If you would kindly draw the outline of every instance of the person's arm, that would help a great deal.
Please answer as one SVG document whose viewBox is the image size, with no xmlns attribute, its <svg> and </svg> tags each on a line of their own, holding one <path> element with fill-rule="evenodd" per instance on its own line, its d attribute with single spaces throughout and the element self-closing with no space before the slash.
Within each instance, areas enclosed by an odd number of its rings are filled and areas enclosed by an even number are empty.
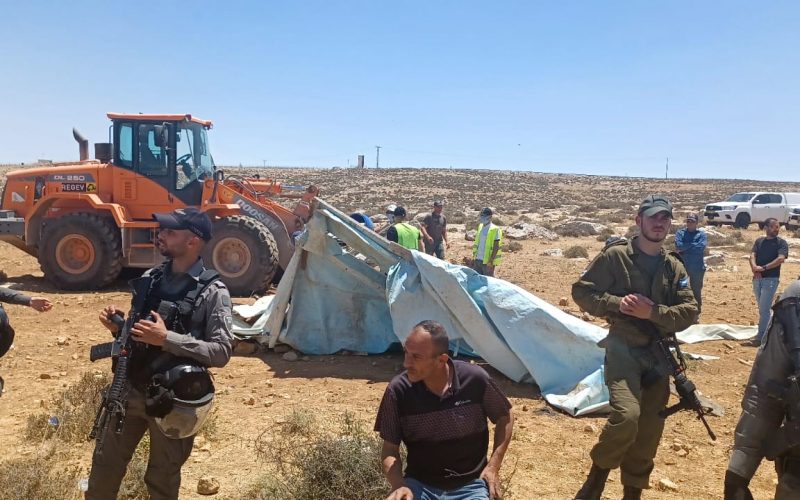
<svg viewBox="0 0 800 500">
<path fill-rule="evenodd" d="M 698 230 L 697 234 L 693 240 L 692 244 L 692 248 L 697 250 L 704 251 L 707 245 L 707 232 Z"/>
<path fill-rule="evenodd" d="M 693 293 L 689 285 L 689 279 L 684 267 L 676 259 L 676 285 L 670 284 L 670 286 L 677 286 L 675 305 L 654 304 L 653 305 L 648 319 L 663 331 L 672 333 L 681 331 L 694 324 L 699 313 L 697 303 Z"/>
<path fill-rule="evenodd" d="M 433 240 L 427 231 L 428 228 L 432 221 L 431 220 L 430 216 L 426 216 L 422 223 L 420 226 L 420 231 L 425 241 L 433 242 Z"/>
<path fill-rule="evenodd" d="M 420 251 L 424 253 L 426 250 L 425 240 L 422 235 L 422 232 L 420 232 L 418 237 L 419 247 Z"/>
<path fill-rule="evenodd" d="M 678 253 L 682 253 L 686 251 L 689 247 L 684 242 L 686 230 L 682 228 L 676 231 L 674 239 L 675 246 Z"/>
<path fill-rule="evenodd" d="M 205 326 L 204 338 L 200 339 L 188 334 L 181 334 L 167 329 L 162 318 L 157 313 L 153 313 L 156 321 L 140 320 L 132 327 L 132 332 L 135 339 L 149 344 L 162 346 L 163 350 L 177 356 L 189 357 L 208 367 L 221 367 L 226 365 L 231 357 L 232 349 L 232 337 L 231 330 L 232 322 L 230 297 L 227 289 L 219 282 L 210 286 L 206 299 Z"/>
<path fill-rule="evenodd" d="M 413 500 L 413 495 L 411 490 L 407 487 L 402 474 L 402 461 L 399 449 L 399 445 L 384 440 L 381 452 L 381 462 L 384 475 L 389 483 L 392 491 L 386 500 Z"/>
<path fill-rule="evenodd" d="M 447 247 L 449 244 L 447 234 L 447 225 L 446 218 L 442 219 L 444 220 L 442 227 L 442 239 Z"/>
<path fill-rule="evenodd" d="M 398 242 L 398 236 L 396 227 L 392 224 L 387 231 L 386 237 L 389 241 Z"/>
<path fill-rule="evenodd" d="M 499 418 L 495 424 L 492 454 L 486 466 L 482 472 L 480 478 L 486 481 L 489 488 L 489 500 L 502 498 L 502 491 L 500 485 L 499 471 L 506 452 L 509 446 L 513 432 L 513 426 L 514 420 L 513 413 L 510 409 L 508 415 Z"/>
<path fill-rule="evenodd" d="M 620 264 L 613 261 L 609 251 L 601 253 L 593 260 L 577 282 L 572 285 L 572 298 L 579 307 L 593 316 L 602 317 L 607 317 L 609 313 L 619 313 L 622 296 L 613 294 L 608 291 L 614 284 L 614 275 L 612 271 L 613 267 Z"/>
<path fill-rule="evenodd" d="M 772 261 L 762 266 L 764 270 L 773 269 L 779 267 L 785 261 L 788 256 L 788 244 L 785 240 L 781 239 L 779 243 L 778 256 Z"/>
<path fill-rule="evenodd" d="M 0 302 L 3 302 L 12 304 L 30 306 L 31 297 L 21 292 L 5 287 L 0 287 Z"/>
</svg>

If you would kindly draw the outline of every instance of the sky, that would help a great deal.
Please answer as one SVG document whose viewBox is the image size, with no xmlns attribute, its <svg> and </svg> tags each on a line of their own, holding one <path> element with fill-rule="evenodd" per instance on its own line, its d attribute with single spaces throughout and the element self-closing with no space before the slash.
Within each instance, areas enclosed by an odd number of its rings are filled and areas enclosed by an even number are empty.
<svg viewBox="0 0 800 500">
<path fill-rule="evenodd" d="M 211 1 L 53 2 L 0 0 L 0 163 L 78 159 L 70 128 L 75 127 L 94 143 L 108 141 L 108 112 L 189 113 L 215 122 L 209 138 L 217 165 L 344 167 L 355 165 L 359 154 L 365 155 L 367 167 L 376 167 L 376 146 L 380 146 L 380 166 L 493 169 L 631 176 L 664 177 L 669 157 L 669 177 L 736 178 L 800 182 L 800 2 L 792 1 L 581 1 L 559 2 L 515 1 Z"/>
</svg>

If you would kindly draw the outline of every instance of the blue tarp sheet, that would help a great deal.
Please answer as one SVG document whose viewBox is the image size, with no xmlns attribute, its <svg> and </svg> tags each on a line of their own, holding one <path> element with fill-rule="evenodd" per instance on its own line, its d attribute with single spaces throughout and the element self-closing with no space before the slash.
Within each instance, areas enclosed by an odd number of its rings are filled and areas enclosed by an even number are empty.
<svg viewBox="0 0 800 500">
<path fill-rule="evenodd" d="M 549 403 L 575 415 L 604 409 L 608 398 L 602 375 L 603 351 L 595 344 L 607 334 L 606 330 L 567 314 L 543 300 L 504 280 L 482 276 L 465 267 L 451 264 L 415 251 L 410 251 L 382 238 L 321 200 L 304 232 L 298 239 L 295 254 L 279 286 L 268 324 L 272 331 L 280 331 L 280 336 L 270 336 L 272 345 L 278 339 L 305 353 L 330 354 L 343 350 L 371 353 L 384 353 L 392 344 L 403 340 L 414 325 L 423 320 L 435 320 L 445 325 L 456 351 L 476 354 L 512 380 L 520 382 L 535 382 Z"/>
</svg>

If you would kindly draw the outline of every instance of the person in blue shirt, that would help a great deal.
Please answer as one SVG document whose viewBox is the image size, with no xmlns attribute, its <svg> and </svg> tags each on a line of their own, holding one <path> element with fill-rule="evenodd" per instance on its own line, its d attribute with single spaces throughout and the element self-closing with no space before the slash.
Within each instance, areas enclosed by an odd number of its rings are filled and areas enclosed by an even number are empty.
<svg viewBox="0 0 800 500">
<path fill-rule="evenodd" d="M 693 212 L 687 215 L 686 220 L 686 227 L 678 230 L 675 235 L 675 246 L 677 251 L 681 256 L 690 279 L 690 285 L 698 305 L 698 310 L 701 310 L 701 295 L 705 271 L 704 254 L 707 244 L 707 233 L 698 228 L 698 214 Z"/>
</svg>

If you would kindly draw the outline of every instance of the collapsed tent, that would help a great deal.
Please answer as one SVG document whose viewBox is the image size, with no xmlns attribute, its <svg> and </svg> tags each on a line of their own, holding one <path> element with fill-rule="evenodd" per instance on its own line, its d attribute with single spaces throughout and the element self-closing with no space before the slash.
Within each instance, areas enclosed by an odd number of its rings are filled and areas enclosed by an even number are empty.
<svg viewBox="0 0 800 500">
<path fill-rule="evenodd" d="M 515 285 L 499 279 L 483 276 L 466 267 L 450 264 L 422 253 L 406 249 L 381 237 L 323 201 L 317 199 L 317 206 L 304 232 L 298 237 L 295 252 L 274 295 L 242 315 L 251 316 L 257 311 L 266 311 L 252 326 L 241 322 L 233 330 L 240 335 L 258 334 L 273 347 L 279 341 L 307 354 L 331 354 L 344 350 L 368 353 L 383 353 L 393 344 L 404 340 L 414 325 L 424 320 L 437 320 L 447 329 L 454 355 L 461 353 L 478 355 L 513 381 L 536 383 L 548 402 L 574 416 L 607 409 L 608 395 L 603 379 L 603 351 L 595 344 L 607 334 L 606 330 L 570 315 Z"/>
</svg>

